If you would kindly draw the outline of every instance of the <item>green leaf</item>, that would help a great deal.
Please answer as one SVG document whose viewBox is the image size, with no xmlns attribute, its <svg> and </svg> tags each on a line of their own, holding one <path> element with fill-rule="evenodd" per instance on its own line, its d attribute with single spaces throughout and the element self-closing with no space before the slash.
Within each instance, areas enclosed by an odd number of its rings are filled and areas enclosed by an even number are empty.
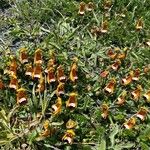
<svg viewBox="0 0 150 150">
<path fill-rule="evenodd" d="M 102 142 L 98 145 L 98 149 L 96 150 L 106 150 L 106 140 L 104 138 L 100 141 Z"/>
</svg>

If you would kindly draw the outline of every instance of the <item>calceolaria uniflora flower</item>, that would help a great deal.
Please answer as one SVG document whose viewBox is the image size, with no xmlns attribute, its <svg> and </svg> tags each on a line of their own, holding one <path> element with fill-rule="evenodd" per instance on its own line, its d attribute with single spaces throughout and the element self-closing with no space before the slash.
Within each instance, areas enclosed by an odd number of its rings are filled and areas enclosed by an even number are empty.
<svg viewBox="0 0 150 150">
<path fill-rule="evenodd" d="M 112 1 L 110 0 L 104 0 L 104 1 L 103 5 L 105 10 L 109 10 L 110 9 L 112 5 Z"/>
<path fill-rule="evenodd" d="M 73 83 L 74 82 L 78 79 L 77 72 L 77 64 L 74 62 L 71 67 L 70 74 L 70 79 Z"/>
<path fill-rule="evenodd" d="M 50 121 L 46 120 L 43 125 L 44 131 L 42 131 L 41 136 L 46 137 L 50 136 L 51 134 L 50 125 L 49 127 L 49 122 Z"/>
<path fill-rule="evenodd" d="M 25 75 L 31 77 L 32 77 L 33 73 L 33 68 L 31 64 L 26 64 L 25 68 L 26 67 Z"/>
<path fill-rule="evenodd" d="M 109 71 L 105 70 L 100 73 L 100 77 L 105 78 L 109 75 Z"/>
<path fill-rule="evenodd" d="M 113 60 L 116 58 L 117 54 L 116 52 L 115 52 L 111 49 L 109 49 L 107 53 L 107 56 Z"/>
<path fill-rule="evenodd" d="M 35 52 L 34 59 L 34 64 L 42 64 L 42 53 L 41 49 L 37 49 Z"/>
<path fill-rule="evenodd" d="M 132 80 L 138 81 L 140 76 L 140 69 L 138 67 L 136 70 L 135 68 L 133 75 Z"/>
<path fill-rule="evenodd" d="M 102 114 L 101 113 L 102 118 L 106 119 L 108 116 L 109 112 L 109 108 L 107 104 L 102 104 L 101 108 Z"/>
<path fill-rule="evenodd" d="M 68 129 L 72 129 L 76 127 L 77 125 L 77 123 L 71 119 L 70 118 L 66 124 L 66 128 Z"/>
<path fill-rule="evenodd" d="M 124 78 L 122 78 L 122 83 L 124 86 L 128 85 L 132 82 L 133 72 L 130 72 L 130 74 Z"/>
<path fill-rule="evenodd" d="M 74 110 L 77 106 L 77 93 L 73 92 L 69 94 L 69 98 L 66 102 L 66 107 L 72 109 L 70 110 Z"/>
<path fill-rule="evenodd" d="M 137 101 L 140 97 L 141 95 L 142 88 L 139 84 L 135 90 L 131 92 L 131 97 L 132 95 L 133 100 Z"/>
<path fill-rule="evenodd" d="M 60 82 L 59 81 L 59 85 L 57 87 L 56 91 L 56 95 L 59 96 L 65 93 L 64 90 L 64 83 Z"/>
<path fill-rule="evenodd" d="M 141 31 L 139 30 L 143 29 L 143 22 L 142 18 L 139 18 L 136 22 L 136 30 Z"/>
<path fill-rule="evenodd" d="M 74 130 L 70 129 L 68 130 L 67 130 L 62 138 L 62 141 L 69 143 L 67 144 L 72 144 L 73 142 L 73 141 L 75 134 Z"/>
<path fill-rule="evenodd" d="M 112 69 L 116 71 L 118 70 L 121 64 L 121 61 L 120 60 L 116 60 L 111 66 Z"/>
<path fill-rule="evenodd" d="M 55 71 L 54 73 L 55 69 L 52 67 L 50 68 L 49 69 L 47 73 L 47 80 L 48 84 L 49 84 L 56 81 L 55 75 Z"/>
<path fill-rule="evenodd" d="M 9 70 L 9 74 L 12 75 L 16 75 L 17 73 L 17 63 L 16 58 L 13 58 L 11 62 L 10 63 Z"/>
<path fill-rule="evenodd" d="M 42 75 L 42 68 L 41 64 L 36 64 L 33 70 L 33 78 L 38 79 L 40 79 Z"/>
<path fill-rule="evenodd" d="M 114 79 L 111 79 L 104 89 L 104 91 L 110 94 L 111 94 L 115 91 L 114 90 L 116 82 L 117 81 L 113 78 Z"/>
<path fill-rule="evenodd" d="M 81 2 L 79 8 L 78 14 L 80 15 L 84 15 L 85 13 L 86 8 L 86 4 L 83 2 Z"/>
<path fill-rule="evenodd" d="M 27 49 L 25 48 L 21 48 L 20 51 L 20 57 L 19 55 L 20 59 L 20 62 L 23 64 L 28 62 L 28 58 Z"/>
<path fill-rule="evenodd" d="M 88 11 L 92 11 L 94 8 L 94 4 L 92 2 L 88 2 L 90 3 L 86 4 L 86 10 Z"/>
<path fill-rule="evenodd" d="M 45 87 L 45 81 L 43 77 L 42 76 L 39 80 L 39 84 L 37 86 L 36 92 L 42 93 L 43 91 L 44 93 Z"/>
<path fill-rule="evenodd" d="M 120 105 L 120 106 L 124 105 L 124 104 L 126 100 L 125 98 L 127 94 L 127 91 L 123 91 L 119 97 L 118 96 L 116 104 Z"/>
<path fill-rule="evenodd" d="M 17 90 L 17 104 L 23 104 L 27 103 L 27 94 L 25 89 L 23 88 L 21 88 Z"/>
<path fill-rule="evenodd" d="M 136 122 L 136 118 L 134 117 L 129 118 L 124 124 L 124 127 L 127 129 L 131 129 L 135 126 Z"/>
<path fill-rule="evenodd" d="M 143 122 L 145 120 L 147 115 L 148 111 L 146 108 L 142 107 L 140 109 L 136 114 L 136 116 L 142 120 Z"/>
<path fill-rule="evenodd" d="M 18 80 L 16 76 L 14 75 L 12 76 L 11 77 L 9 87 L 10 88 L 16 90 L 18 89 Z"/>
<path fill-rule="evenodd" d="M 57 68 L 57 80 L 60 82 L 65 81 L 66 77 L 64 73 L 64 69 L 63 69 L 62 65 L 59 65 Z"/>
<path fill-rule="evenodd" d="M 148 102 L 150 102 L 150 90 L 148 91 L 143 95 L 144 99 Z"/>
<path fill-rule="evenodd" d="M 59 97 L 58 97 L 55 104 L 52 105 L 53 114 L 56 115 L 60 113 L 61 113 L 62 107 L 62 99 Z"/>
<path fill-rule="evenodd" d="M 101 33 L 107 33 L 108 31 L 108 21 L 106 20 L 102 22 L 100 30 Z"/>
</svg>

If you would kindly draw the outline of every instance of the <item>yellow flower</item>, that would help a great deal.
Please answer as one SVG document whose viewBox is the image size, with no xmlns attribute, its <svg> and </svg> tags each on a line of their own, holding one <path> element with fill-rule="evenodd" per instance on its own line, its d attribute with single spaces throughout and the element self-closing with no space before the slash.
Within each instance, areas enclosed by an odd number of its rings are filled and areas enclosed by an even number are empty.
<svg viewBox="0 0 150 150">
<path fill-rule="evenodd" d="M 141 18 L 137 20 L 136 23 L 136 28 L 138 31 L 142 29 L 143 27 L 143 22 L 142 18 Z"/>
<path fill-rule="evenodd" d="M 148 111 L 146 108 L 142 107 L 140 109 L 136 114 L 136 116 L 142 120 L 143 121 L 144 121 L 147 115 Z"/>
<path fill-rule="evenodd" d="M 136 101 L 139 99 L 141 94 L 142 88 L 139 84 L 136 89 L 133 91 L 131 93 L 132 98 Z"/>
<path fill-rule="evenodd" d="M 17 65 L 16 58 L 13 57 L 10 63 L 9 70 L 9 74 L 12 75 L 16 75 L 17 73 Z"/>
<path fill-rule="evenodd" d="M 88 11 L 92 11 L 94 8 L 94 4 L 91 2 L 89 2 L 86 6 L 86 10 Z"/>
<path fill-rule="evenodd" d="M 12 75 L 10 81 L 9 88 L 17 90 L 18 88 L 18 80 L 16 76 L 14 75 Z"/>
<path fill-rule="evenodd" d="M 23 63 L 23 64 L 28 62 L 28 60 L 27 49 L 25 48 L 21 48 L 20 51 L 20 62 Z"/>
<path fill-rule="evenodd" d="M 143 96 L 147 102 L 150 102 L 150 90 L 146 92 Z"/>
<path fill-rule="evenodd" d="M 108 117 L 109 109 L 108 105 L 106 104 L 102 104 L 101 108 L 102 112 L 101 116 L 105 119 Z"/>
<path fill-rule="evenodd" d="M 69 98 L 66 102 L 66 107 L 70 108 L 71 110 L 77 107 L 77 93 L 72 92 L 71 94 L 70 92 Z"/>
<path fill-rule="evenodd" d="M 74 82 L 78 79 L 77 72 L 77 65 L 78 64 L 74 63 L 73 64 L 71 67 L 70 75 L 70 79 L 73 83 Z"/>
<path fill-rule="evenodd" d="M 45 89 L 45 81 L 43 77 L 41 77 L 39 81 L 39 84 L 37 86 L 36 92 L 38 92 L 42 93 Z"/>
<path fill-rule="evenodd" d="M 108 21 L 106 20 L 102 22 L 101 28 L 100 32 L 101 30 L 101 33 L 107 33 L 108 31 Z"/>
<path fill-rule="evenodd" d="M 17 104 L 23 104 L 27 103 L 27 99 L 26 90 L 23 88 L 21 88 L 17 90 Z"/>
<path fill-rule="evenodd" d="M 126 129 L 130 129 L 134 127 L 136 123 L 136 118 L 132 117 L 130 119 L 129 117 L 129 121 L 128 119 L 124 124 L 124 126 Z"/>
<path fill-rule="evenodd" d="M 122 84 L 125 86 L 131 83 L 132 82 L 133 72 L 131 71 L 129 75 L 122 79 Z"/>
<path fill-rule="evenodd" d="M 65 134 L 62 138 L 62 140 L 67 142 L 68 144 L 72 144 L 73 143 L 74 135 L 75 137 L 75 132 L 71 129 L 69 130 L 67 130 Z"/>
<path fill-rule="evenodd" d="M 118 96 L 116 104 L 121 105 L 123 105 L 125 102 L 125 98 L 127 94 L 126 90 L 125 92 L 124 90 L 119 97 Z"/>
<path fill-rule="evenodd" d="M 55 77 L 54 68 L 52 67 L 50 67 L 47 73 L 47 80 L 48 84 L 49 84 L 56 81 Z"/>
<path fill-rule="evenodd" d="M 64 83 L 60 82 L 59 81 L 59 85 L 57 87 L 56 91 L 56 95 L 59 96 L 62 94 L 64 94 Z"/>
<path fill-rule="evenodd" d="M 35 78 L 40 79 L 42 76 L 42 68 L 41 64 L 36 64 L 33 71 L 33 78 Z"/>
<path fill-rule="evenodd" d="M 60 112 L 61 114 L 62 104 L 62 100 L 59 96 L 55 105 L 54 103 L 52 106 L 54 116 L 55 115 L 59 114 Z"/>
<path fill-rule="evenodd" d="M 42 64 L 42 53 L 41 49 L 37 49 L 35 52 L 34 59 L 34 64 Z"/>
<path fill-rule="evenodd" d="M 116 60 L 111 66 L 112 69 L 116 71 L 119 69 L 121 62 L 120 60 Z"/>
<path fill-rule="evenodd" d="M 33 73 L 33 69 L 31 64 L 27 64 L 26 66 L 26 70 L 25 75 L 28 76 L 32 77 Z"/>
<path fill-rule="evenodd" d="M 70 119 L 69 119 L 67 123 L 66 124 L 66 128 L 68 129 L 72 129 L 76 127 L 77 123 L 74 121 Z"/>
<path fill-rule="evenodd" d="M 87 5 L 83 2 L 81 2 L 79 8 L 78 14 L 83 15 L 85 14 L 86 6 Z"/>
<path fill-rule="evenodd" d="M 112 1 L 110 0 L 104 0 L 104 4 L 103 5 L 105 10 L 109 10 L 110 9 L 112 5 Z"/>
<path fill-rule="evenodd" d="M 107 93 L 112 94 L 114 91 L 115 86 L 116 82 L 116 80 L 115 79 L 111 79 L 111 80 L 106 86 L 104 89 L 104 91 L 109 92 Z"/>
<path fill-rule="evenodd" d="M 60 64 L 57 69 L 57 80 L 60 82 L 65 80 L 66 78 L 66 76 L 64 74 L 64 70 L 62 66 Z"/>
<path fill-rule="evenodd" d="M 112 59 L 115 59 L 117 55 L 118 54 L 112 51 L 114 50 L 110 49 L 109 49 L 107 53 L 107 56 Z"/>
</svg>

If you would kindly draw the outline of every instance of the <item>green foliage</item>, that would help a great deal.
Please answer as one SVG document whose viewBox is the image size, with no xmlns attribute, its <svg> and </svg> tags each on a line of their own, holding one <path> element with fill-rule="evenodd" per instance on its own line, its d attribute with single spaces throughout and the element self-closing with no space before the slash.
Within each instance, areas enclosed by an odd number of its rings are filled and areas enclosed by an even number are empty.
<svg viewBox="0 0 150 150">
<path fill-rule="evenodd" d="M 3 81 L 5 88 L 0 88 L 0 149 L 4 150 L 8 149 L 42 149 L 46 150 L 48 149 L 61 150 L 59 149 L 72 150 L 80 149 L 87 150 L 114 150 L 139 149 L 148 150 L 150 146 L 149 142 L 150 138 L 150 130 L 149 101 L 144 99 L 143 95 L 150 89 L 150 49 L 147 42 L 150 38 L 150 10 L 149 12 L 150 4 L 149 0 L 130 0 L 112 0 L 111 6 L 108 11 L 104 8 L 105 0 L 93 0 L 94 8 L 90 13 L 86 10 L 83 16 L 78 14 L 80 1 L 76 0 L 30 0 L 13 0 L 5 1 L 1 0 L 0 5 L 2 10 L 0 16 L 0 81 Z M 57 95 L 56 90 L 58 83 L 48 84 L 46 80 L 47 76 L 44 72 L 51 57 L 52 51 L 55 55 L 56 60 L 55 73 L 56 75 L 58 65 L 63 65 L 65 74 L 68 78 L 65 82 L 65 93 L 62 97 L 62 112 L 54 116 L 52 106 L 56 104 Z M 43 62 L 42 64 L 45 89 L 43 93 L 36 92 L 39 81 L 25 76 L 26 66 L 19 61 L 20 53 L 19 48 L 27 48 L 29 61 L 35 68 L 34 59 L 35 51 L 38 47 L 42 50 Z M 28 103 L 24 105 L 20 105 L 16 103 L 17 92 L 9 88 L 11 78 L 7 72 L 10 65 L 12 55 L 16 57 L 18 66 L 17 71 L 17 77 L 20 86 L 26 89 Z M 74 140 L 71 145 L 66 143 L 62 140 L 67 131 L 66 124 L 70 118 L 78 124 L 73 129 L 75 133 Z M 78 104 L 74 111 L 70 111 L 66 106 L 66 102 L 69 98 L 70 92 L 78 92 L 77 98 Z M 139 79 L 125 86 L 122 83 L 122 79 L 128 77 L 131 72 L 134 74 L 136 69 L 139 69 L 140 73 Z M 71 82 L 69 76 L 72 64 L 75 58 L 79 59 L 76 63 L 78 69 L 77 73 L 78 79 L 75 83 Z M 106 87 L 110 82 L 113 77 L 116 81 L 114 91 L 111 93 L 107 94 Z M 96 26 L 100 31 L 106 19 L 108 23 L 108 29 L 107 33 L 101 33 L 101 31 L 91 32 Z M 142 90 L 137 101 L 133 98 L 132 92 L 141 84 Z M 136 116 L 139 110 L 144 107 L 147 110 L 144 121 Z M 125 125 L 132 117 L 136 117 L 136 122 L 131 129 L 126 129 Z M 126 54 L 124 59 L 115 58 L 111 59 L 108 53 L 110 49 L 116 54 L 116 58 L 120 54 Z M 126 90 L 125 103 L 122 105 L 117 104 L 118 98 Z M 141 30 L 137 31 L 136 28 L 137 20 L 142 18 L 143 26 Z M 118 69 L 113 69 L 112 66 L 119 59 L 121 63 Z M 108 111 L 105 118 L 103 115 L 104 111 L 103 105 L 108 106 Z M 106 70 L 110 72 L 106 77 L 102 77 L 101 73 Z M 50 122 L 47 129 L 44 126 L 46 121 Z M 41 136 L 48 130 L 50 133 L 46 136 Z M 85 0 L 85 4 L 91 1 Z M 147 73 L 144 68 L 147 68 Z"/>
</svg>

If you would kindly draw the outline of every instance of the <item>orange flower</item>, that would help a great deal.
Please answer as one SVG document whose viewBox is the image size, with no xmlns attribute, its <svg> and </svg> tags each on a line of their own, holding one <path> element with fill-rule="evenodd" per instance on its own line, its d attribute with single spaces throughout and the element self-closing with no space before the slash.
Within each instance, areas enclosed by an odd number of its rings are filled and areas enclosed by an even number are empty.
<svg viewBox="0 0 150 150">
<path fill-rule="evenodd" d="M 41 64 L 36 64 L 33 71 L 33 78 L 36 78 L 40 79 L 42 75 L 42 68 Z"/>
<path fill-rule="evenodd" d="M 118 61 L 114 61 L 116 62 L 112 64 L 111 67 L 113 70 L 117 71 L 118 70 L 121 63 L 121 61 L 120 60 L 116 60 Z"/>
<path fill-rule="evenodd" d="M 18 88 L 18 80 L 16 76 L 14 74 L 11 78 L 9 86 L 9 88 L 17 90 Z"/>
<path fill-rule="evenodd" d="M 112 4 L 111 0 L 105 0 L 103 5 L 105 10 L 109 10 L 111 8 Z"/>
<path fill-rule="evenodd" d="M 111 80 L 104 89 L 104 91 L 109 92 L 107 93 L 112 94 L 114 92 L 114 88 L 116 83 L 116 80 L 115 79 L 111 79 Z"/>
<path fill-rule="evenodd" d="M 51 69 L 50 67 L 47 73 L 47 81 L 49 84 L 56 81 L 54 72 L 54 68 L 51 67 Z"/>
<path fill-rule="evenodd" d="M 49 126 L 49 121 L 47 120 L 45 121 L 43 126 L 44 130 L 40 135 L 44 137 L 47 137 L 51 135 L 51 133 L 52 135 L 51 130 Z"/>
<path fill-rule="evenodd" d="M 26 70 L 25 75 L 28 76 L 32 77 L 33 73 L 33 69 L 31 64 L 27 64 L 26 66 Z"/>
<path fill-rule="evenodd" d="M 133 74 L 132 80 L 136 80 L 135 81 L 139 80 L 140 73 L 140 69 L 139 68 L 135 70 Z"/>
<path fill-rule="evenodd" d="M 38 83 L 36 92 L 42 93 L 43 91 L 44 93 L 45 87 L 45 82 L 43 77 L 41 77 L 39 81 L 39 85 Z"/>
<path fill-rule="evenodd" d="M 116 99 L 119 100 L 115 103 L 119 105 L 124 105 L 125 101 L 125 96 L 126 98 L 127 92 L 125 91 L 124 90 L 118 98 Z"/>
<path fill-rule="evenodd" d="M 9 71 L 10 75 L 16 75 L 17 73 L 17 63 L 15 58 L 13 58 L 10 64 Z"/>
<path fill-rule="evenodd" d="M 147 115 L 148 111 L 146 108 L 142 107 L 140 109 L 136 114 L 136 116 L 142 120 L 143 121 L 144 121 Z"/>
<path fill-rule="evenodd" d="M 74 135 L 75 137 L 75 132 L 71 129 L 69 130 L 67 130 L 65 134 L 62 138 L 62 140 L 67 142 L 68 144 L 72 144 L 73 143 Z"/>
<path fill-rule="evenodd" d="M 92 11 L 94 8 L 94 4 L 91 2 L 89 2 L 86 6 L 86 10 L 88 11 Z"/>
<path fill-rule="evenodd" d="M 65 80 L 66 78 L 66 76 L 64 74 L 64 70 L 62 66 L 60 65 L 57 69 L 57 78 L 59 82 L 60 80 L 60 82 Z"/>
<path fill-rule="evenodd" d="M 17 104 L 23 104 L 27 103 L 27 99 L 26 90 L 23 88 L 21 88 L 17 90 Z"/>
<path fill-rule="evenodd" d="M 112 49 L 109 49 L 107 53 L 107 56 L 112 59 L 115 59 L 117 55 L 117 53 L 114 53 Z"/>
<path fill-rule="evenodd" d="M 66 124 L 66 128 L 68 129 L 72 129 L 76 127 L 77 123 L 74 121 L 70 119 L 69 119 L 67 123 Z"/>
<path fill-rule="evenodd" d="M 131 92 L 131 94 L 132 98 L 136 101 L 139 99 L 141 94 L 142 88 L 139 84 L 137 87 L 138 88 Z"/>
<path fill-rule="evenodd" d="M 59 81 L 59 85 L 57 87 L 56 91 L 56 95 L 59 96 L 62 94 L 64 94 L 64 83 L 60 82 Z"/>
<path fill-rule="evenodd" d="M 101 72 L 100 75 L 102 78 L 106 78 L 108 76 L 109 72 L 110 71 L 105 70 Z"/>
<path fill-rule="evenodd" d="M 73 64 L 71 67 L 70 75 L 70 79 L 73 83 L 74 82 L 78 79 L 77 72 L 77 65 L 78 64 L 74 63 Z"/>
<path fill-rule="evenodd" d="M 126 129 L 130 129 L 134 127 L 136 123 L 136 118 L 132 117 L 130 119 L 129 117 L 129 121 L 128 119 L 124 124 L 124 125 Z"/>
<path fill-rule="evenodd" d="M 108 105 L 106 104 L 102 104 L 101 108 L 102 112 L 101 116 L 105 119 L 108 117 L 109 109 Z"/>
<path fill-rule="evenodd" d="M 107 33 L 108 31 L 108 21 L 106 20 L 102 22 L 101 29 L 101 33 Z"/>
<path fill-rule="evenodd" d="M 132 82 L 133 72 L 129 72 L 131 73 L 126 77 L 122 79 L 122 84 L 125 86 L 131 83 Z"/>
<path fill-rule="evenodd" d="M 149 66 L 145 66 L 144 68 L 144 72 L 146 75 L 149 71 L 150 73 L 150 67 Z"/>
<path fill-rule="evenodd" d="M 62 104 L 62 100 L 59 96 L 55 105 L 54 103 L 52 106 L 54 116 L 55 115 L 59 114 L 60 112 L 61 114 Z"/>
<path fill-rule="evenodd" d="M 5 86 L 4 85 L 2 80 L 0 78 L 0 90 L 4 89 Z"/>
<path fill-rule="evenodd" d="M 117 56 L 118 59 L 123 60 L 125 59 L 126 55 L 126 53 L 119 53 Z"/>
<path fill-rule="evenodd" d="M 76 93 L 73 92 L 69 94 L 69 98 L 66 102 L 66 107 L 70 108 L 71 110 L 77 107 L 77 93 Z"/>
<path fill-rule="evenodd" d="M 150 90 L 146 92 L 143 96 L 147 102 L 150 102 Z"/>
<path fill-rule="evenodd" d="M 35 52 L 34 59 L 34 64 L 42 64 L 42 53 L 41 49 L 37 49 Z"/>
<path fill-rule="evenodd" d="M 138 31 L 142 29 L 143 27 L 143 22 L 142 18 L 141 18 L 137 20 L 136 23 L 136 28 Z"/>
<path fill-rule="evenodd" d="M 21 48 L 20 51 L 20 60 L 22 64 L 23 62 L 23 64 L 28 62 L 28 60 L 27 49 L 25 48 Z"/>
<path fill-rule="evenodd" d="M 81 2 L 79 8 L 78 14 L 83 15 L 85 14 L 86 6 L 87 5 L 83 2 Z"/>
<path fill-rule="evenodd" d="M 49 69 L 54 67 L 55 63 L 55 59 L 51 59 L 48 61 L 47 68 L 46 67 L 45 71 L 47 74 Z"/>
</svg>

